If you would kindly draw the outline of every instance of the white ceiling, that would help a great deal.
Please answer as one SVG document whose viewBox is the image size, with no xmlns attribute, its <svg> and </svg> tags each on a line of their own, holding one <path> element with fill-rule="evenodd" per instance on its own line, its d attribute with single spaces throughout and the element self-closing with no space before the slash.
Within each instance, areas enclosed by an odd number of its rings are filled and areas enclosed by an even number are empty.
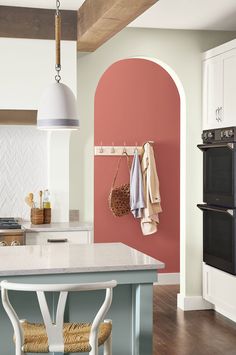
<svg viewBox="0 0 236 355">
<path fill-rule="evenodd" d="M 15 6 L 29 7 L 42 8 L 55 8 L 56 0 L 0 0 L 0 5 Z M 66 9 L 77 10 L 81 6 L 84 1 L 85 0 L 60 0 L 61 4 L 61 9 Z"/>
<path fill-rule="evenodd" d="M 133 27 L 156 28 L 183 29 L 210 30 L 236 30 L 236 0 L 159 0 L 156 4 L 133 22 L 130 26 Z M 55 8 L 55 0 L 0 0 L 0 5 L 33 7 L 50 8 Z M 84 0 L 61 0 L 61 8 L 76 10 L 80 7 Z"/>
<path fill-rule="evenodd" d="M 133 22 L 130 26 L 136 27 L 178 29 L 211 30 L 236 30 L 236 0 L 159 0 L 156 4 Z"/>
</svg>

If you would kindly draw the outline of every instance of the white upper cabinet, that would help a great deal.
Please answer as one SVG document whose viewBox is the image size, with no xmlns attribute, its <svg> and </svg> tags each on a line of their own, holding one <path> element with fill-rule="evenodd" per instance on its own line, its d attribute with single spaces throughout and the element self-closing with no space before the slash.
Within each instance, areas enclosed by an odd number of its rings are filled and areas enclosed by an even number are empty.
<svg viewBox="0 0 236 355">
<path fill-rule="evenodd" d="M 208 51 L 204 54 L 203 69 L 203 129 L 221 128 L 222 127 L 236 126 L 236 39 L 223 45 Z"/>
<path fill-rule="evenodd" d="M 36 110 L 43 92 L 47 86 L 54 82 L 55 70 L 55 42 L 51 40 L 11 39 L 13 38 L 0 38 L 0 109 L 15 109 Z M 75 41 L 62 41 L 61 45 L 62 47 L 62 71 L 61 69 L 62 82 L 69 86 L 76 96 L 77 86 L 77 53 Z"/>
<path fill-rule="evenodd" d="M 222 64 L 223 70 L 222 77 L 223 83 L 222 90 L 223 116 L 225 120 L 226 126 L 236 126 L 236 49 L 230 51 L 223 54 L 222 57 Z"/>
<path fill-rule="evenodd" d="M 222 67 L 221 62 L 217 56 L 216 58 L 212 58 L 204 62 L 203 67 L 204 78 L 203 91 L 203 123 L 204 129 L 219 127 L 222 122 L 222 109 L 220 109 L 222 106 L 222 97 L 221 93 L 222 83 Z"/>
</svg>

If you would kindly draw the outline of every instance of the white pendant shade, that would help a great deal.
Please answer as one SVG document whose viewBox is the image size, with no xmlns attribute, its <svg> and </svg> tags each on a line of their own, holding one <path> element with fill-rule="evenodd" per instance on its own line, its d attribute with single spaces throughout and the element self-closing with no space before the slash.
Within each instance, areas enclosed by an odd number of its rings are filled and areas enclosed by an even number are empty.
<svg viewBox="0 0 236 355">
<path fill-rule="evenodd" d="M 71 129 L 71 130 L 79 128 L 79 121 L 77 117 L 77 104 L 76 99 L 72 91 L 69 87 L 61 83 L 57 82 L 52 84 L 47 88 L 43 94 L 38 111 L 37 116 L 37 125 L 38 129 L 45 130 L 60 130 Z"/>
</svg>

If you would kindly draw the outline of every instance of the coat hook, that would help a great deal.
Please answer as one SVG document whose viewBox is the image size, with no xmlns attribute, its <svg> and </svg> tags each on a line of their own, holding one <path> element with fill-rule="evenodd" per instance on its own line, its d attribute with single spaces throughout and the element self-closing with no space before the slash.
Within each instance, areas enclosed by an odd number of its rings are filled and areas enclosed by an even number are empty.
<svg viewBox="0 0 236 355">
<path fill-rule="evenodd" d="M 111 153 L 114 154 L 115 153 L 114 142 L 112 142 L 112 144 Z"/>
<path fill-rule="evenodd" d="M 100 152 L 102 154 L 104 150 L 103 151 L 102 143 L 101 141 L 100 146 L 99 154 Z"/>
<path fill-rule="evenodd" d="M 124 142 L 123 154 L 125 154 L 126 153 L 127 155 L 126 144 L 126 142 Z"/>
</svg>

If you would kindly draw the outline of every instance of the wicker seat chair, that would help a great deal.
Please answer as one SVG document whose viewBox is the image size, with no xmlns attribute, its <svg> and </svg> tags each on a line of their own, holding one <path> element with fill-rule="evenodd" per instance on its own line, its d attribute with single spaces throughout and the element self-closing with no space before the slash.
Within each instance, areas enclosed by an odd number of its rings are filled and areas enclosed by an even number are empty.
<svg viewBox="0 0 236 355">
<path fill-rule="evenodd" d="M 63 353 L 78 353 L 87 352 L 91 355 L 98 355 L 98 347 L 103 344 L 104 350 L 104 355 L 112 355 L 112 321 L 104 319 L 111 305 L 112 301 L 113 288 L 118 284 L 115 280 L 107 282 L 99 283 L 75 284 L 28 284 L 12 283 L 5 281 L 1 281 L 1 293 L 3 306 L 6 311 L 14 329 L 15 355 L 22 355 L 26 353 L 48 353 L 52 352 Z M 64 315 L 68 292 L 83 291 L 95 291 L 98 290 L 106 290 L 106 296 L 92 323 L 64 323 Z M 44 323 L 32 323 L 19 319 L 8 298 L 8 290 L 30 292 L 36 292 Z M 55 323 L 52 322 L 45 295 L 45 292 L 60 292 L 56 314 L 56 319 Z"/>
</svg>

